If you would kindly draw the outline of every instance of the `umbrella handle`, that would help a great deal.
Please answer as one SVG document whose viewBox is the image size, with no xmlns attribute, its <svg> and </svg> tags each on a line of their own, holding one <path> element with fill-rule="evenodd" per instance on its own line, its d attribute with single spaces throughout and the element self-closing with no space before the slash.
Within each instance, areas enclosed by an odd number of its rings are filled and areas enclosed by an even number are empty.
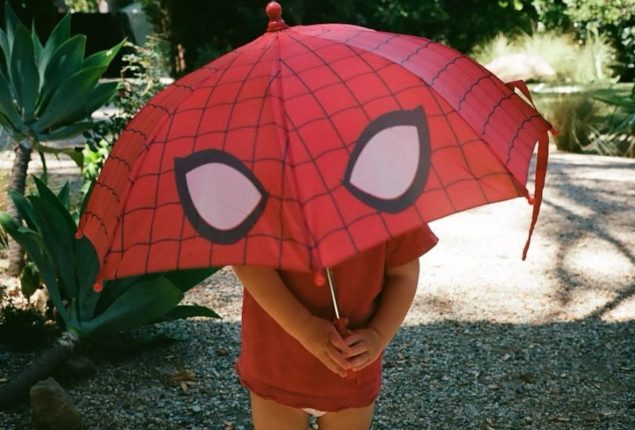
<svg viewBox="0 0 635 430">
<path fill-rule="evenodd" d="M 339 317 L 341 318 L 336 318 L 333 322 L 334 325 L 339 334 L 344 338 L 352 332 L 348 328 L 348 318 L 344 317 Z M 357 382 L 357 373 L 351 370 L 347 370 L 345 378 L 353 381 Z"/>
<path fill-rule="evenodd" d="M 335 285 L 331 269 L 326 269 L 329 287 L 336 317 L 333 322 L 334 325 L 340 336 L 343 338 L 347 337 L 351 332 L 348 328 L 348 324 L 349 322 L 348 318 L 341 316 L 339 311 L 339 307 L 337 301 L 335 289 Z M 350 379 L 357 383 L 357 374 L 351 370 L 347 370 L 345 378 Z"/>
<path fill-rule="evenodd" d="M 351 333 L 347 326 L 348 324 L 348 318 L 344 317 L 339 317 L 341 318 L 336 318 L 333 323 L 336 329 L 342 338 L 344 338 L 350 334 Z"/>
</svg>

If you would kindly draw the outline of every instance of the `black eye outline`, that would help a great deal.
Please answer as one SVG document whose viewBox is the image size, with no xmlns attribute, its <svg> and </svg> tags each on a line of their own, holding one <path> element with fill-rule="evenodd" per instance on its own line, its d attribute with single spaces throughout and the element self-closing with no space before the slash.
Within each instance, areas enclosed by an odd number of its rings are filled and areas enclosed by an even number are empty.
<svg viewBox="0 0 635 430">
<path fill-rule="evenodd" d="M 233 244 L 245 237 L 263 213 L 269 196 L 255 174 L 237 158 L 225 152 L 218 150 L 203 150 L 182 158 L 175 158 L 174 165 L 175 180 L 178 192 L 185 215 L 193 227 L 200 235 L 214 243 L 225 244 Z M 186 176 L 188 172 L 203 165 L 213 163 L 224 164 L 240 172 L 245 178 L 251 182 L 261 195 L 261 199 L 251 213 L 245 217 L 239 225 L 229 230 L 218 229 L 207 223 L 197 210 L 188 189 Z"/>
<path fill-rule="evenodd" d="M 373 121 L 364 129 L 355 145 L 346 169 L 343 184 L 356 198 L 373 208 L 381 212 L 392 213 L 399 213 L 414 203 L 423 190 L 428 177 L 430 166 L 430 156 L 431 152 L 428 125 L 423 107 L 419 106 L 415 109 L 394 111 L 381 115 Z M 359 157 L 367 145 L 379 132 L 392 127 L 405 125 L 416 127 L 419 141 L 419 163 L 413 181 L 403 194 L 393 199 L 383 199 L 370 194 L 351 183 L 351 177 Z"/>
</svg>

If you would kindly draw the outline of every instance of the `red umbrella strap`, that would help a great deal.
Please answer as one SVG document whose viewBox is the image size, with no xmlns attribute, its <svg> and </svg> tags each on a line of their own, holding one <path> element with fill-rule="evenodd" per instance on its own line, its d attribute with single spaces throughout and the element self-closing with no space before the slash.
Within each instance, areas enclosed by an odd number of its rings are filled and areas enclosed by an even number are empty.
<svg viewBox="0 0 635 430">
<path fill-rule="evenodd" d="M 533 198 L 528 198 L 533 207 L 532 217 L 527 240 L 523 250 L 522 260 L 526 259 L 527 254 L 531 239 L 539 214 L 542 201 L 543 188 L 544 188 L 547 169 L 548 157 L 548 149 L 549 141 L 548 134 L 544 133 L 540 138 L 538 142 L 538 148 L 535 178 L 535 190 Z"/>
<path fill-rule="evenodd" d="M 530 92 L 525 82 L 521 80 L 517 80 L 515 81 L 511 81 L 506 83 L 506 86 L 512 90 L 513 91 L 516 89 L 520 90 L 522 94 L 526 97 L 533 107 L 537 110 Z"/>
</svg>

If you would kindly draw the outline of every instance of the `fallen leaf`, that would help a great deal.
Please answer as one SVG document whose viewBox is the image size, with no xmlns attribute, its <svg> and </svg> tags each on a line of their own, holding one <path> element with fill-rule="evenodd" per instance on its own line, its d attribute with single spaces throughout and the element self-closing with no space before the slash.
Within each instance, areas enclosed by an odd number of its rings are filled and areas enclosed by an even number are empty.
<svg viewBox="0 0 635 430">
<path fill-rule="evenodd" d="M 194 372 L 190 370 L 186 370 L 182 371 L 179 370 L 165 379 L 165 384 L 178 384 L 183 391 L 187 390 L 195 384 L 195 376 Z"/>
</svg>

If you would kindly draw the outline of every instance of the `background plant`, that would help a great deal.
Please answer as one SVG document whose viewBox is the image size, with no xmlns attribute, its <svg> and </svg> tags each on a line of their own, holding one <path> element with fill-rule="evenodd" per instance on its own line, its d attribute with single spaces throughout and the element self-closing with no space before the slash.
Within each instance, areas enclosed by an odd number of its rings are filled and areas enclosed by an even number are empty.
<svg viewBox="0 0 635 430">
<path fill-rule="evenodd" d="M 16 306 L 10 301 L 0 309 L 0 342 L 9 345 L 20 347 L 30 345 L 37 345 L 42 343 L 47 337 L 49 327 L 44 316 L 39 310 L 32 306 Z"/>
<path fill-rule="evenodd" d="M 567 94 L 559 96 L 557 100 L 553 103 L 550 109 L 550 119 L 559 132 L 554 138 L 558 149 L 569 152 L 582 153 L 590 144 L 592 136 L 599 125 L 598 119 L 600 112 L 599 104 L 587 94 Z"/>
<path fill-rule="evenodd" d="M 112 147 L 127 124 L 146 103 L 166 85 L 166 76 L 169 76 L 169 65 L 167 64 L 166 41 L 158 35 L 148 37 L 145 46 L 137 46 L 130 43 L 126 43 L 129 53 L 123 56 L 124 65 L 119 83 L 117 94 L 112 103 L 113 112 L 108 114 L 103 121 L 96 122 L 92 128 L 84 133 L 87 145 L 83 149 L 84 162 L 82 171 L 84 179 L 83 191 L 84 195 L 97 177 Z"/>
<path fill-rule="evenodd" d="M 95 13 L 99 11 L 99 4 L 98 0 L 64 0 L 65 5 L 66 5 L 71 13 L 83 12 L 84 13 Z"/>
<path fill-rule="evenodd" d="M 65 358 L 70 354 L 79 342 L 94 335 L 114 332 L 158 322 L 199 316 L 219 318 L 214 311 L 205 307 L 179 304 L 187 291 L 215 272 L 217 268 L 209 268 L 138 276 L 105 282 L 101 291 L 97 292 L 99 262 L 92 244 L 86 237 L 76 238 L 76 219 L 68 209 L 68 184 L 56 195 L 41 181 L 34 177 L 37 187 L 37 193 L 25 197 L 14 191 L 10 194 L 27 226 L 23 226 L 7 213 L 0 213 L 0 225 L 17 241 L 24 247 L 37 268 L 38 275 L 46 287 L 58 317 L 58 321 L 64 331 L 52 349 L 37 360 L 9 383 L 0 386 L 0 410 L 5 409 L 21 399 L 35 382 L 44 378 Z"/>
<path fill-rule="evenodd" d="M 44 142 L 69 138 L 91 127 L 90 117 L 93 112 L 111 99 L 116 91 L 117 83 L 98 83 L 121 47 L 121 43 L 106 51 L 101 51 L 85 58 L 86 37 L 82 35 L 70 36 L 71 15 L 66 15 L 57 25 L 43 45 L 34 29 L 30 30 L 22 24 L 7 2 L 4 9 L 5 17 L 4 28 L 0 32 L 0 125 L 10 137 L 15 151 L 15 157 L 8 189 L 24 194 L 27 173 L 32 151 L 37 151 L 44 162 L 44 153 L 67 154 L 81 166 L 82 160 L 81 153 L 71 148 L 58 148 L 44 144 Z M 12 244 L 9 251 L 10 265 L 9 273 L 16 276 L 21 269 L 22 255 L 20 248 Z M 10 200 L 7 208 L 12 217 L 20 216 Z"/>
<path fill-rule="evenodd" d="M 617 51 L 617 61 L 614 72 L 627 82 L 635 79 L 635 0 L 539 0 L 533 0 L 532 4 L 538 14 L 538 22 L 547 29 L 576 33 L 576 39 L 583 40 L 599 36 L 606 37 L 609 42 Z"/>
<path fill-rule="evenodd" d="M 559 132 L 554 138 L 557 147 L 561 150 L 580 153 L 588 153 L 613 156 L 630 157 L 635 157 L 635 96 L 633 92 L 634 84 L 615 84 L 610 86 L 580 86 L 567 93 L 562 93 L 549 88 L 535 88 L 541 91 L 534 91 L 534 100 L 539 109 L 554 125 Z"/>
<path fill-rule="evenodd" d="M 552 67 L 555 73 L 548 81 L 572 84 L 609 83 L 615 82 L 614 69 L 616 62 L 616 51 L 609 43 L 606 37 L 600 36 L 590 37 L 583 44 L 576 40 L 573 33 L 563 33 L 551 31 L 545 32 L 523 33 L 509 37 L 502 33 L 482 44 L 475 47 L 471 54 L 475 59 L 483 64 L 487 64 L 497 57 L 515 54 L 537 55 Z"/>
<path fill-rule="evenodd" d="M 608 155 L 625 156 L 635 158 L 635 85 L 633 85 L 629 94 L 623 94 L 606 91 L 599 91 L 594 95 L 594 99 L 612 107 L 614 109 L 608 122 L 607 131 L 599 135 L 594 144 L 597 151 Z"/>
<path fill-rule="evenodd" d="M 467 8 L 463 0 L 445 0 L 430 2 L 415 0 L 380 0 L 371 2 L 359 0 L 325 0 L 320 2 L 301 0 L 284 0 L 284 19 L 291 25 L 339 22 L 362 25 L 380 30 L 420 35 L 444 42 L 462 51 L 468 51 L 475 44 L 488 39 L 500 32 L 517 30 L 530 31 L 536 15 L 529 0 L 509 0 L 505 1 L 473 0 Z M 261 35 L 266 27 L 266 18 L 263 10 L 266 2 L 255 2 L 251 0 L 238 0 L 230 2 L 200 2 L 189 0 L 142 0 L 143 7 L 158 33 L 165 34 L 170 42 L 170 61 L 173 75 L 177 76 L 188 72 L 223 53 L 246 43 Z"/>
</svg>

